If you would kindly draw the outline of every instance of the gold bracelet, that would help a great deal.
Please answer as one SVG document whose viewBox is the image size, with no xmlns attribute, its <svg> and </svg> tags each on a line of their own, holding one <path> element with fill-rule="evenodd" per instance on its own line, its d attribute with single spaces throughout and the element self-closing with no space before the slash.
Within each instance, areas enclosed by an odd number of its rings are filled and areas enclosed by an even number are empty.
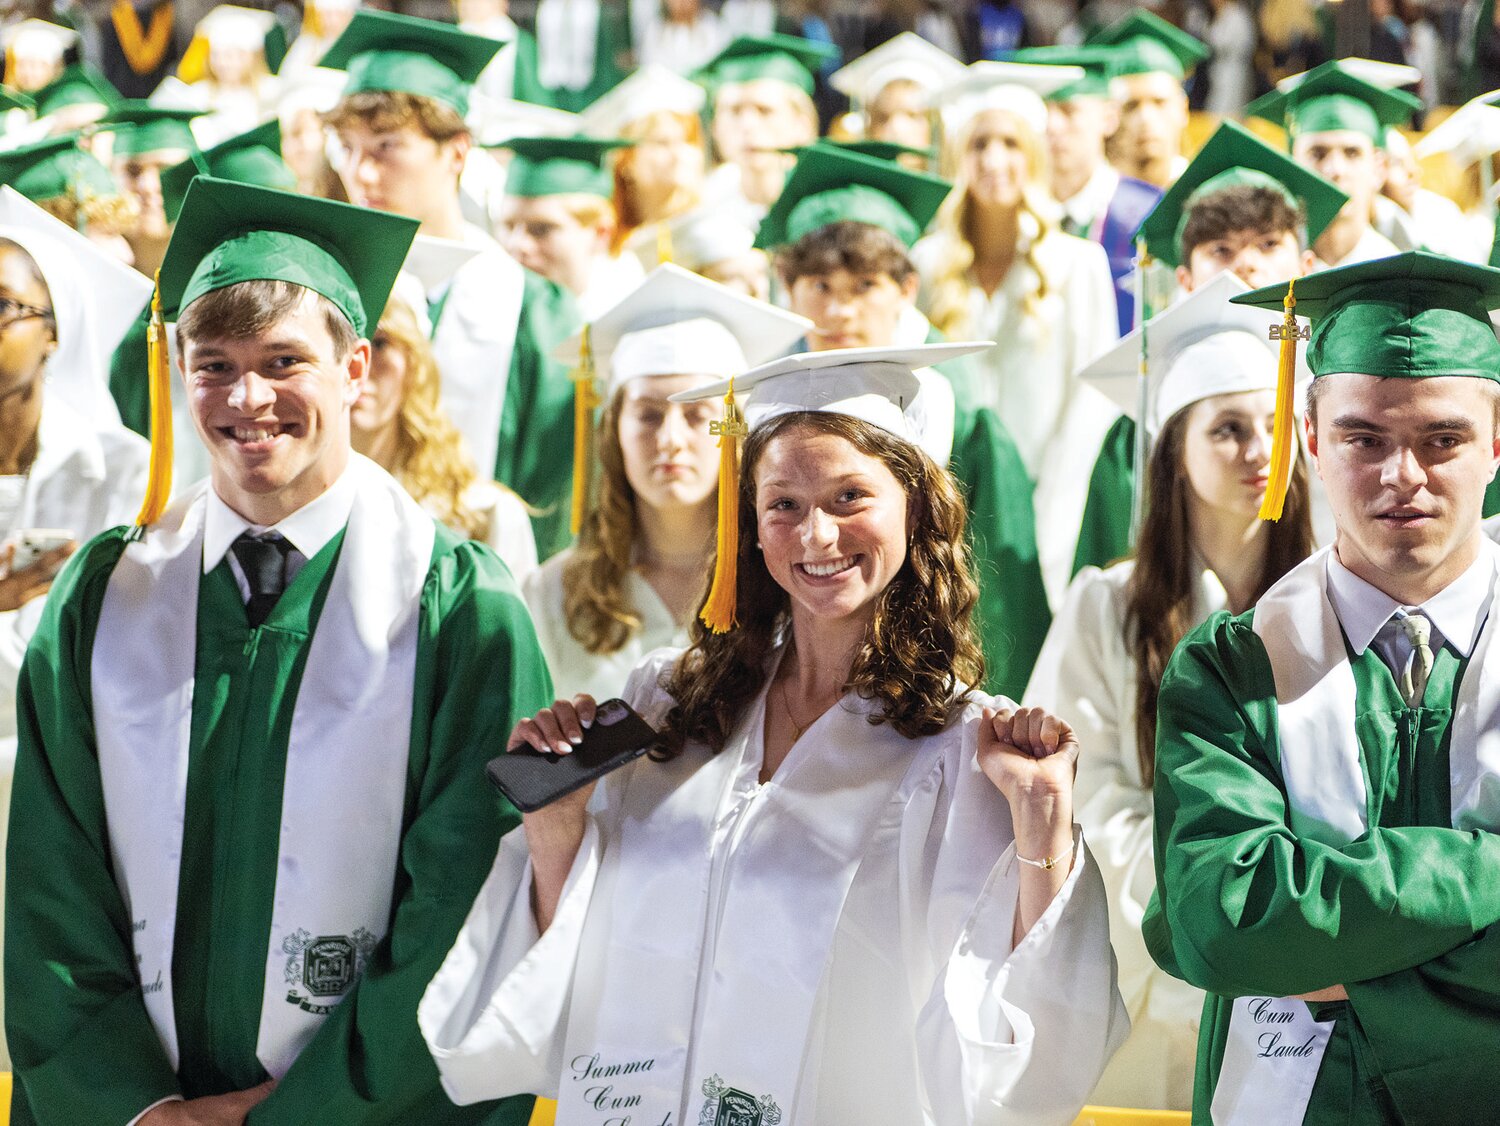
<svg viewBox="0 0 1500 1126">
<path fill-rule="evenodd" d="M 1064 861 L 1068 860 L 1072 855 L 1075 848 L 1075 844 L 1070 844 L 1067 850 L 1057 856 L 1046 856 L 1038 860 L 1021 856 L 1017 850 L 1016 859 L 1021 863 L 1048 871 L 1054 870 Z"/>
</svg>

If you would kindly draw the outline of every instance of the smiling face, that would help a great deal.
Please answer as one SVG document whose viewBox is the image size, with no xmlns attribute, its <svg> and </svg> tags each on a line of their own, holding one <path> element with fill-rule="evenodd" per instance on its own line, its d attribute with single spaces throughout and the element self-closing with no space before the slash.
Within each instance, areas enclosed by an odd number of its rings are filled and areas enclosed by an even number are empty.
<svg viewBox="0 0 1500 1126">
<path fill-rule="evenodd" d="M 1198 402 L 1187 408 L 1183 449 L 1183 470 L 1189 486 L 1190 506 L 1201 511 L 1210 510 L 1232 519 L 1254 519 L 1263 501 L 1269 479 L 1271 436 L 1274 425 L 1275 391 L 1263 390 L 1218 395 Z"/>
<path fill-rule="evenodd" d="M 1478 552 L 1483 496 L 1500 460 L 1495 417 L 1496 384 L 1472 377 L 1384 379 L 1362 374 L 1341 374 L 1319 378 L 1314 409 L 1309 420 L 1308 441 L 1335 517 L 1339 559 L 1346 567 L 1392 597 L 1417 605 L 1447 586 L 1467 568 Z"/>
<path fill-rule="evenodd" d="M 1019 205 L 1032 172 L 1032 159 L 1027 149 L 1031 143 L 1026 128 L 1016 116 L 1003 110 L 988 110 L 979 114 L 970 126 L 962 156 L 962 177 L 970 197 L 980 204 L 1001 207 L 1015 207 Z"/>
<path fill-rule="evenodd" d="M 720 399 L 683 403 L 669 402 L 669 396 L 703 385 L 710 378 L 691 375 L 661 375 L 631 379 L 621 388 L 618 433 L 626 479 L 640 502 L 658 510 L 702 505 L 716 495 L 719 461 L 718 438 L 709 433 L 710 424 L 724 415 Z"/>
<path fill-rule="evenodd" d="M 789 595 L 793 616 L 807 615 L 823 624 L 850 621 L 868 623 L 873 617 L 879 597 L 900 571 L 907 558 L 908 498 L 905 489 L 883 461 L 863 452 L 842 436 L 793 425 L 772 439 L 754 467 L 754 491 L 758 539 L 767 570 L 775 582 Z"/>
<path fill-rule="evenodd" d="M 263 331 L 246 338 L 183 334 L 183 370 L 195 427 L 209 452 L 214 490 L 235 511 L 256 524 L 274 524 L 323 493 L 342 474 L 350 455 L 350 409 L 361 392 L 370 367 L 370 342 L 361 340 L 342 352 L 329 328 L 325 302 L 306 289 L 289 311 Z M 182 324 L 194 308 L 189 305 Z"/>
</svg>

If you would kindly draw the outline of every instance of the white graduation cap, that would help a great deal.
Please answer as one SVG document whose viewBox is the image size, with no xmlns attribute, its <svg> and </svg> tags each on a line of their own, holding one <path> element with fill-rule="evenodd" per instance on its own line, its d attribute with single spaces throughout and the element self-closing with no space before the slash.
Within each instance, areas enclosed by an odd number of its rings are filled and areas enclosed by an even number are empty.
<svg viewBox="0 0 1500 1126">
<path fill-rule="evenodd" d="M 278 115 L 285 122 L 303 110 L 311 110 L 320 114 L 331 112 L 338 103 L 348 77 L 347 71 L 314 66 L 295 68 L 289 72 L 284 70 L 274 78 L 274 96 Z"/>
<path fill-rule="evenodd" d="M 189 83 L 174 75 L 167 75 L 158 85 L 147 99 L 150 105 L 166 109 L 192 109 L 206 112 L 210 109 L 208 94 L 200 87 Z"/>
<path fill-rule="evenodd" d="M 55 62 L 61 60 L 65 52 L 79 40 L 80 36 L 76 30 L 34 18 L 26 18 L 5 27 L 0 33 L 0 43 L 9 58 L 29 58 Z"/>
<path fill-rule="evenodd" d="M 1500 107 L 1495 104 L 1500 98 L 1500 89 L 1479 96 L 1466 103 L 1432 129 L 1413 146 L 1414 153 L 1420 159 L 1443 153 L 1449 153 L 1458 164 L 1468 166 L 1500 151 Z"/>
<path fill-rule="evenodd" d="M 58 347 L 47 364 L 47 393 L 60 395 L 79 414 L 97 424 L 119 424 L 119 415 L 105 379 L 115 350 L 151 298 L 152 282 L 99 248 L 85 236 L 55 218 L 8 186 L 0 188 L 0 236 L 23 247 L 37 264 L 50 293 L 56 321 Z"/>
<path fill-rule="evenodd" d="M 1373 85 L 1388 89 L 1395 89 L 1419 83 L 1422 76 L 1420 69 L 1408 65 L 1391 63 L 1359 57 L 1348 57 L 1338 59 L 1338 68 L 1351 76 Z M 1285 77 L 1277 82 L 1277 89 L 1283 93 L 1294 90 L 1312 71 L 1305 71 Z"/>
<path fill-rule="evenodd" d="M 952 137 L 980 113 L 994 109 L 1005 110 L 1018 116 L 1038 138 L 1044 137 L 1047 121 L 1045 95 L 1085 78 L 1083 67 L 1069 65 L 1022 63 L 982 60 L 971 64 L 950 84 L 932 93 L 930 104 L 941 109 L 945 128 Z"/>
<path fill-rule="evenodd" d="M 834 72 L 829 79 L 830 86 L 851 99 L 856 106 L 868 106 L 892 81 L 912 80 L 927 91 L 945 88 L 958 81 L 967 70 L 964 64 L 919 35 L 906 30 Z"/>
<path fill-rule="evenodd" d="M 480 253 L 484 248 L 467 242 L 418 234 L 414 240 L 401 270 L 415 276 L 421 284 L 424 292 L 430 293 L 451 282 L 457 271 Z"/>
<path fill-rule="evenodd" d="M 211 47 L 260 51 L 264 49 L 265 39 L 277 21 L 273 12 L 228 4 L 220 4 L 209 11 L 196 26 L 193 37 L 205 39 Z"/>
<path fill-rule="evenodd" d="M 1269 330 L 1283 321 L 1282 313 L 1230 303 L 1230 298 L 1250 290 L 1233 272 L 1225 271 L 1147 322 L 1147 433 L 1154 437 L 1174 414 L 1195 402 L 1223 394 L 1276 389 L 1279 347 L 1269 339 Z M 1131 418 L 1139 415 L 1141 329 L 1137 329 L 1080 371 L 1079 377 L 1093 384 Z M 1298 386 L 1312 377 L 1304 362 L 1305 349 L 1298 349 Z"/>
<path fill-rule="evenodd" d="M 652 63 L 640 68 L 584 109 L 577 119 L 578 132 L 588 136 L 611 138 L 620 136 L 627 125 L 659 111 L 692 115 L 700 113 L 707 99 L 702 86 L 659 64 Z"/>
<path fill-rule="evenodd" d="M 579 114 L 519 100 L 489 97 L 476 90 L 471 93 L 468 120 L 479 147 L 494 148 L 518 137 L 562 137 L 575 135 L 581 131 Z"/>
<path fill-rule="evenodd" d="M 634 289 L 588 326 L 594 367 L 611 394 L 628 380 L 655 375 L 701 375 L 725 379 L 786 352 L 814 326 L 809 320 L 727 288 L 668 262 L 655 268 Z M 578 333 L 555 349 L 554 358 L 572 367 L 579 363 L 582 334 Z"/>
<path fill-rule="evenodd" d="M 992 348 L 993 342 L 964 342 L 888 348 L 856 348 L 802 353 L 775 360 L 732 377 L 736 397 L 742 397 L 746 423 L 752 428 L 794 411 L 837 413 L 866 421 L 924 449 L 936 419 L 930 419 L 920 392 L 923 385 L 915 371 Z M 673 400 L 686 401 L 722 396 L 729 391 L 731 380 L 724 380 L 673 396 Z"/>
<path fill-rule="evenodd" d="M 705 204 L 667 221 L 672 261 L 692 271 L 699 271 L 718 263 L 738 258 L 754 249 L 757 230 L 737 208 Z"/>
</svg>

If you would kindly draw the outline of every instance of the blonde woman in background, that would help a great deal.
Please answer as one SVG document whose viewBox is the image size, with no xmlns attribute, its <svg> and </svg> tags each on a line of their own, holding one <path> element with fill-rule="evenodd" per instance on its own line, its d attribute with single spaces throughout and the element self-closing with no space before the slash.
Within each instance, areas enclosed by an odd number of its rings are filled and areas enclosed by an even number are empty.
<svg viewBox="0 0 1500 1126">
<path fill-rule="evenodd" d="M 945 166 L 956 186 L 937 216 L 935 231 L 917 244 L 912 255 L 924 283 L 919 301 L 932 324 L 949 339 L 991 339 L 999 343 L 973 358 L 978 405 L 995 410 L 1013 434 L 1035 492 L 1038 552 L 1050 603 L 1058 607 L 1072 573 L 1091 473 L 1102 441 L 1121 413 L 1100 393 L 1079 383 L 1076 372 L 1118 338 L 1112 280 L 1105 254 L 1099 245 L 1061 232 L 1056 204 L 1047 192 L 1042 142 L 1047 111 L 1036 90 L 1016 84 L 1017 79 L 1044 86 L 1059 79 L 1045 74 L 1070 68 L 982 62 L 971 67 L 965 81 L 943 98 L 956 112 L 945 148 Z"/>
<path fill-rule="evenodd" d="M 597 371 L 609 392 L 596 433 L 597 481 L 593 504 L 572 547 L 551 558 L 522 585 L 559 698 L 585 692 L 603 699 L 620 694 L 632 669 L 653 649 L 687 644 L 688 624 L 700 605 L 714 561 L 719 467 L 718 439 L 709 428 L 724 413 L 719 400 L 675 404 L 668 397 L 740 371 L 790 348 L 811 326 L 811 322 L 735 293 L 670 264 L 654 270 L 635 291 L 589 326 Z"/>
<path fill-rule="evenodd" d="M 393 475 L 424 509 L 455 532 L 493 547 L 519 581 L 536 568 L 537 556 L 528 511 L 518 496 L 498 483 L 480 477 L 460 435 L 439 407 L 440 378 L 427 335 L 410 305 L 394 296 L 387 305 L 372 340 L 372 373 L 351 412 L 352 446 Z"/>
</svg>

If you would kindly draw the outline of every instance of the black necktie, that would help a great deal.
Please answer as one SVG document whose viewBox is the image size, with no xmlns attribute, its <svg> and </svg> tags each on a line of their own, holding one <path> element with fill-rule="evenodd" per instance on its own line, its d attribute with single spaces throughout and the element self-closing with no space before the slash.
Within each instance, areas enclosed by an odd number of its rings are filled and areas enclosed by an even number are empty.
<svg viewBox="0 0 1500 1126">
<path fill-rule="evenodd" d="M 286 585 L 287 557 L 293 546 L 281 535 L 273 534 L 258 539 L 247 532 L 240 535 L 230 547 L 244 572 L 251 592 L 246 607 L 250 626 L 256 627 L 263 623 L 277 602 Z"/>
</svg>

